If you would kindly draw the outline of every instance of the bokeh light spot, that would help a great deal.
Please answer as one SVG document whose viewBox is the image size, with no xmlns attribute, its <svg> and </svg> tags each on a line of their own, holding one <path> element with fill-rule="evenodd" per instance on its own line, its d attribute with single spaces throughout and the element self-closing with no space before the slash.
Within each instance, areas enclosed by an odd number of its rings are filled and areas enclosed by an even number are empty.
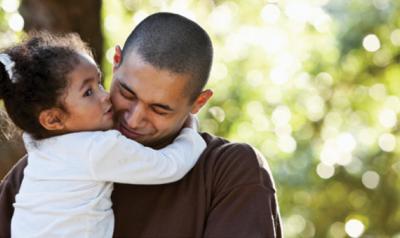
<svg viewBox="0 0 400 238">
<path fill-rule="evenodd" d="M 120 20 L 117 16 L 111 15 L 109 15 L 105 17 L 104 24 L 107 31 L 112 32 L 116 32 L 120 29 L 117 27 L 115 27 L 120 25 Z"/>
<path fill-rule="evenodd" d="M 281 105 L 277 107 L 276 107 L 272 114 L 272 120 L 275 125 L 284 125 L 288 124 L 290 120 L 292 115 L 290 110 L 287 106 Z"/>
<path fill-rule="evenodd" d="M 24 20 L 20 14 L 16 13 L 15 13 L 11 15 L 8 22 L 9 26 L 13 31 L 18 32 L 22 31 L 24 26 Z"/>
<path fill-rule="evenodd" d="M 329 235 L 333 238 L 344 238 L 346 235 L 344 227 L 344 223 L 340 222 L 336 222 L 332 224 L 329 229 Z"/>
<path fill-rule="evenodd" d="M 296 141 L 293 137 L 288 135 L 283 135 L 285 136 L 279 136 L 278 139 L 278 146 L 280 149 L 282 151 L 286 153 L 292 153 L 296 150 L 297 146 L 297 142 Z"/>
<path fill-rule="evenodd" d="M 400 29 L 396 29 L 391 33 L 390 37 L 392 44 L 396 46 L 400 46 Z"/>
<path fill-rule="evenodd" d="M 364 173 L 362 177 L 362 182 L 364 186 L 370 189 L 375 189 L 379 184 L 380 178 L 379 174 L 374 171 L 368 171 Z"/>
<path fill-rule="evenodd" d="M 275 23 L 279 20 L 280 14 L 280 10 L 276 4 L 267 4 L 262 10 L 261 14 L 262 18 L 265 23 L 269 23 L 271 24 Z"/>
<path fill-rule="evenodd" d="M 299 234 L 305 229 L 306 225 L 306 221 L 303 217 L 303 216 L 297 214 L 293 214 L 295 215 L 292 215 L 288 218 L 284 220 L 285 225 L 283 226 L 286 228 L 285 231 L 285 235 L 288 236 L 295 236 Z"/>
<path fill-rule="evenodd" d="M 229 4 L 222 4 L 213 10 L 209 18 L 209 21 L 210 25 L 214 31 L 218 34 L 223 34 L 227 32 L 231 29 L 233 18 L 233 13 L 231 8 Z"/>
<path fill-rule="evenodd" d="M 15 12 L 17 11 L 19 6 L 19 2 L 16 0 L 3 0 L 1 4 L 1 6 L 5 12 L 9 12 L 10 13 Z"/>
<path fill-rule="evenodd" d="M 334 166 L 325 164 L 323 163 L 319 163 L 317 167 L 316 171 L 319 176 L 324 179 L 328 179 L 332 177 L 334 175 L 335 171 L 335 170 Z"/>
<path fill-rule="evenodd" d="M 370 52 L 374 52 L 380 49 L 381 45 L 379 38 L 374 34 L 370 34 L 366 36 L 365 36 L 362 43 L 364 48 L 368 51 Z"/>
<path fill-rule="evenodd" d="M 373 99 L 377 101 L 381 101 L 385 99 L 387 94 L 386 87 L 382 84 L 376 84 L 369 88 L 369 94 Z"/>
<path fill-rule="evenodd" d="M 225 112 L 221 107 L 215 106 L 209 109 L 210 114 L 219 122 L 223 122 L 225 118 Z"/>
<path fill-rule="evenodd" d="M 393 110 L 389 109 L 384 109 L 380 111 L 379 116 L 379 121 L 383 127 L 384 126 L 386 128 L 393 128 L 397 123 L 397 116 L 395 112 Z"/>
<path fill-rule="evenodd" d="M 352 157 L 352 158 L 351 162 L 347 165 L 345 167 L 346 171 L 347 171 L 351 174 L 359 174 L 361 171 L 363 167 L 363 164 L 360 159 L 356 157 Z"/>
<path fill-rule="evenodd" d="M 113 63 L 113 59 L 115 51 L 116 50 L 112 47 L 110 48 L 106 51 L 106 57 L 107 61 L 111 64 Z"/>
<path fill-rule="evenodd" d="M 387 152 L 391 152 L 395 150 L 396 144 L 396 139 L 394 135 L 389 133 L 385 133 L 381 135 L 378 140 L 379 147 L 384 151 Z"/>
<path fill-rule="evenodd" d="M 347 222 L 346 222 L 345 226 L 345 230 L 347 234 L 351 237 L 360 237 L 363 233 L 365 228 L 364 224 L 360 221 L 356 219 L 352 219 Z"/>
<path fill-rule="evenodd" d="M 271 81 L 277 85 L 281 85 L 285 83 L 289 80 L 289 72 L 283 67 L 278 67 L 273 69 L 272 69 L 270 73 L 270 77 Z"/>
<path fill-rule="evenodd" d="M 323 99 L 323 98 L 318 95 L 315 95 L 307 97 L 306 101 L 305 101 L 307 113 L 307 117 L 312 121 L 318 121 L 323 118 L 323 117 L 325 113 L 325 103 Z"/>
</svg>

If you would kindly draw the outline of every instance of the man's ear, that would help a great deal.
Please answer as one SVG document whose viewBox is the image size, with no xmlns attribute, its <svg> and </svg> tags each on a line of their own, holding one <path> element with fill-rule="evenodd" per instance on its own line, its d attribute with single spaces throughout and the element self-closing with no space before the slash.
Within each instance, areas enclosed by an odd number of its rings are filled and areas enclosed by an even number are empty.
<svg viewBox="0 0 400 238">
<path fill-rule="evenodd" d="M 120 46 L 118 45 L 116 46 L 115 47 L 115 51 L 113 59 L 113 74 L 114 72 L 119 66 L 122 61 L 122 51 Z"/>
<path fill-rule="evenodd" d="M 200 93 L 200 94 L 195 101 L 192 107 L 191 112 L 193 114 L 195 114 L 206 104 L 208 100 L 212 97 L 213 93 L 210 89 L 207 89 Z"/>
<path fill-rule="evenodd" d="M 64 123 L 66 118 L 66 114 L 61 109 L 57 108 L 50 108 L 52 109 L 47 109 L 40 112 L 39 117 L 39 123 L 47 130 L 52 131 L 59 130 L 63 130 L 65 127 Z"/>
</svg>

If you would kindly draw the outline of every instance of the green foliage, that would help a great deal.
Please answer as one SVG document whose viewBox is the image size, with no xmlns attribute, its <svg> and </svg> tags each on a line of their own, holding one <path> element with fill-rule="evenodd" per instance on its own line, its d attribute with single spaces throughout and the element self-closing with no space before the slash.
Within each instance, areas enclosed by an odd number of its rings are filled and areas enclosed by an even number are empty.
<svg viewBox="0 0 400 238">
<path fill-rule="evenodd" d="M 363 1 L 330 0 L 240 1 L 236 0 L 200 1 L 121 0 L 103 2 L 103 23 L 106 40 L 105 47 L 106 56 L 103 66 L 106 73 L 106 84 L 110 85 L 113 48 L 116 44 L 122 45 L 130 30 L 142 19 L 149 14 L 158 11 L 172 11 L 188 16 L 203 26 L 212 37 L 215 49 L 215 60 L 208 87 L 214 91 L 213 99 L 200 113 L 202 129 L 233 140 L 252 144 L 262 152 L 268 160 L 276 182 L 286 237 L 400 237 L 400 136 L 398 118 L 400 110 L 400 2 L 385 0 Z M 9 29 L 6 23 L 10 13 L 0 12 L 0 40 Z"/>
</svg>

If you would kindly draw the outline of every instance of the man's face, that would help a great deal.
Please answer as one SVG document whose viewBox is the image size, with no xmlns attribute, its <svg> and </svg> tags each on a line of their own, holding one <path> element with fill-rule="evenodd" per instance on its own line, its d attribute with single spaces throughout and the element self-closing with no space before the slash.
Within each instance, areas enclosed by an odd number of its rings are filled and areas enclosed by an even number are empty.
<svg viewBox="0 0 400 238">
<path fill-rule="evenodd" d="M 158 147 L 167 144 L 176 135 L 183 125 L 190 112 L 199 110 L 194 109 L 196 102 L 193 104 L 189 102 L 189 98 L 184 92 L 186 84 L 190 79 L 188 75 L 173 73 L 169 71 L 156 68 L 141 59 L 141 57 L 137 54 L 133 52 L 126 56 L 121 64 L 114 67 L 114 73 L 113 80 L 110 92 L 115 114 L 116 129 L 129 138 L 148 146 Z"/>
</svg>

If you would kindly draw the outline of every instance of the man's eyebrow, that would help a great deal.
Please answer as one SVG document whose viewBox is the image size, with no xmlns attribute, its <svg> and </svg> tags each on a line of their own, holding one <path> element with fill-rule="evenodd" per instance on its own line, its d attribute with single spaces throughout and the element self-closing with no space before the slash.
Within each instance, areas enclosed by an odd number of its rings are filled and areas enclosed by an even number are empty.
<svg viewBox="0 0 400 238">
<path fill-rule="evenodd" d="M 120 86 L 131 94 L 134 95 L 136 95 L 132 89 L 127 85 L 123 82 L 119 82 Z"/>
</svg>

